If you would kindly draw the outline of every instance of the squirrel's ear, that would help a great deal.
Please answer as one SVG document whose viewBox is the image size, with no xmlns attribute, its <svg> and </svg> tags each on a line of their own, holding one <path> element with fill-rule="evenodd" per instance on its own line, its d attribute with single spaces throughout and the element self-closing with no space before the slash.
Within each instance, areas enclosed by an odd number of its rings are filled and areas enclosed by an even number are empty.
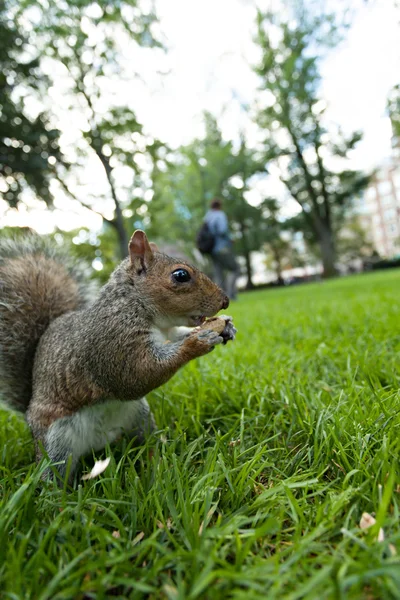
<svg viewBox="0 0 400 600">
<path fill-rule="evenodd" d="M 154 242 L 150 242 L 149 244 L 151 248 L 153 251 L 154 252 L 159 253 L 160 251 L 158 247 Z"/>
<path fill-rule="evenodd" d="M 146 234 L 141 230 L 136 230 L 132 236 L 129 243 L 129 252 L 131 264 L 136 267 L 137 272 L 143 272 L 149 264 L 153 258 L 153 251 L 148 241 Z"/>
</svg>

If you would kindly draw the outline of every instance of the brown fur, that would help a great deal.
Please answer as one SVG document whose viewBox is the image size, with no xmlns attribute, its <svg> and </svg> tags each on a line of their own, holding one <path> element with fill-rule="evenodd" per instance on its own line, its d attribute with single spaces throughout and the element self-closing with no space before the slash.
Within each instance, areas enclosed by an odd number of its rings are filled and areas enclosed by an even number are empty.
<svg viewBox="0 0 400 600">
<path fill-rule="evenodd" d="M 14 242 L 10 240 L 2 242 L 0 246 L 0 378 L 3 395 L 2 399 L 18 410 L 26 412 L 32 393 L 32 373 L 34 356 L 39 339 L 52 321 L 64 313 L 84 307 L 92 293 L 93 285 L 87 283 L 87 278 L 84 272 L 71 265 L 70 257 L 57 253 L 38 237 L 30 235 L 27 239 Z M 85 279 L 85 287 L 81 286 Z"/>
<path fill-rule="evenodd" d="M 210 352 L 216 344 L 234 338 L 233 326 L 223 340 L 221 329 L 206 325 L 174 342 L 168 344 L 157 342 L 154 332 L 179 325 L 195 325 L 199 317 L 212 317 L 229 302 L 222 290 L 195 267 L 162 254 L 149 244 L 144 233 L 139 231 L 133 235 L 130 244 L 130 257 L 120 264 L 93 303 L 87 304 L 80 281 L 63 261 L 44 251 L 39 251 L 37 244 L 8 252 L 0 263 L 0 343 L 4 364 L 11 370 L 7 389 L 12 391 L 13 406 L 27 412 L 27 418 L 37 442 L 42 441 L 51 459 L 64 459 L 72 450 L 67 443 L 71 436 L 71 428 L 66 438 L 62 432 L 66 426 L 72 428 L 75 415 L 84 408 L 93 407 L 107 401 L 130 401 L 142 399 L 148 392 L 168 381 L 178 369 L 192 359 Z M 191 275 L 190 282 L 177 283 L 171 274 L 178 268 L 185 268 Z"/>
</svg>

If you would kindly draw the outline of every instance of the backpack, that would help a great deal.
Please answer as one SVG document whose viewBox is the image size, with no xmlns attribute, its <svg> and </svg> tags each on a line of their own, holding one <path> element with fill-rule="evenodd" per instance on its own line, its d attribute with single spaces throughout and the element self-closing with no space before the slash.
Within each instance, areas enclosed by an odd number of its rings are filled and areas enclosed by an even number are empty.
<svg viewBox="0 0 400 600">
<path fill-rule="evenodd" d="M 196 245 L 199 251 L 203 254 L 211 254 L 215 244 L 215 237 L 211 231 L 207 222 L 204 222 L 198 232 L 196 240 Z"/>
</svg>

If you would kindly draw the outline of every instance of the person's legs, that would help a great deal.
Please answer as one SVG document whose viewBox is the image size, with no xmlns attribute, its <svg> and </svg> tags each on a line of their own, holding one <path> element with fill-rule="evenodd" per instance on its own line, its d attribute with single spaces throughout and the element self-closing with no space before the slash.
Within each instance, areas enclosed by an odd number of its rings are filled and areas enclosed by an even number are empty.
<svg viewBox="0 0 400 600">
<path fill-rule="evenodd" d="M 224 269 L 221 263 L 219 253 L 212 256 L 212 259 L 214 271 L 214 282 L 218 285 L 223 289 L 225 293 L 227 293 L 226 284 L 226 279 Z"/>
<path fill-rule="evenodd" d="M 227 278 L 227 290 L 226 292 L 229 298 L 234 300 L 237 296 L 237 288 L 236 283 L 239 276 L 240 272 L 239 266 L 235 259 L 234 260 L 235 264 L 234 269 L 229 271 Z"/>
<path fill-rule="evenodd" d="M 218 252 L 213 255 L 214 273 L 215 281 L 225 292 L 230 299 L 235 299 L 237 294 L 236 283 L 238 276 L 239 278 L 240 271 L 239 266 L 233 253 L 227 248 Z"/>
</svg>

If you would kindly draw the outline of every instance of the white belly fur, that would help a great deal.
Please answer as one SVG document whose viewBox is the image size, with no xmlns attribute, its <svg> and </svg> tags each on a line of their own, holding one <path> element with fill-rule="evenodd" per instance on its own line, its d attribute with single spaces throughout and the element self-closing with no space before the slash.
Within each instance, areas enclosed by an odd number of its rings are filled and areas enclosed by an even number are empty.
<svg viewBox="0 0 400 600">
<path fill-rule="evenodd" d="M 97 451 L 103 448 L 107 443 L 111 443 L 126 432 L 131 432 L 134 437 L 136 430 L 139 436 L 154 429 L 149 406 L 145 398 L 138 400 L 124 402 L 115 400 L 109 401 L 90 407 L 85 407 L 72 416 L 55 422 L 50 428 L 47 434 L 48 440 L 62 437 L 62 441 L 71 451 L 75 460 L 93 450 Z"/>
</svg>

